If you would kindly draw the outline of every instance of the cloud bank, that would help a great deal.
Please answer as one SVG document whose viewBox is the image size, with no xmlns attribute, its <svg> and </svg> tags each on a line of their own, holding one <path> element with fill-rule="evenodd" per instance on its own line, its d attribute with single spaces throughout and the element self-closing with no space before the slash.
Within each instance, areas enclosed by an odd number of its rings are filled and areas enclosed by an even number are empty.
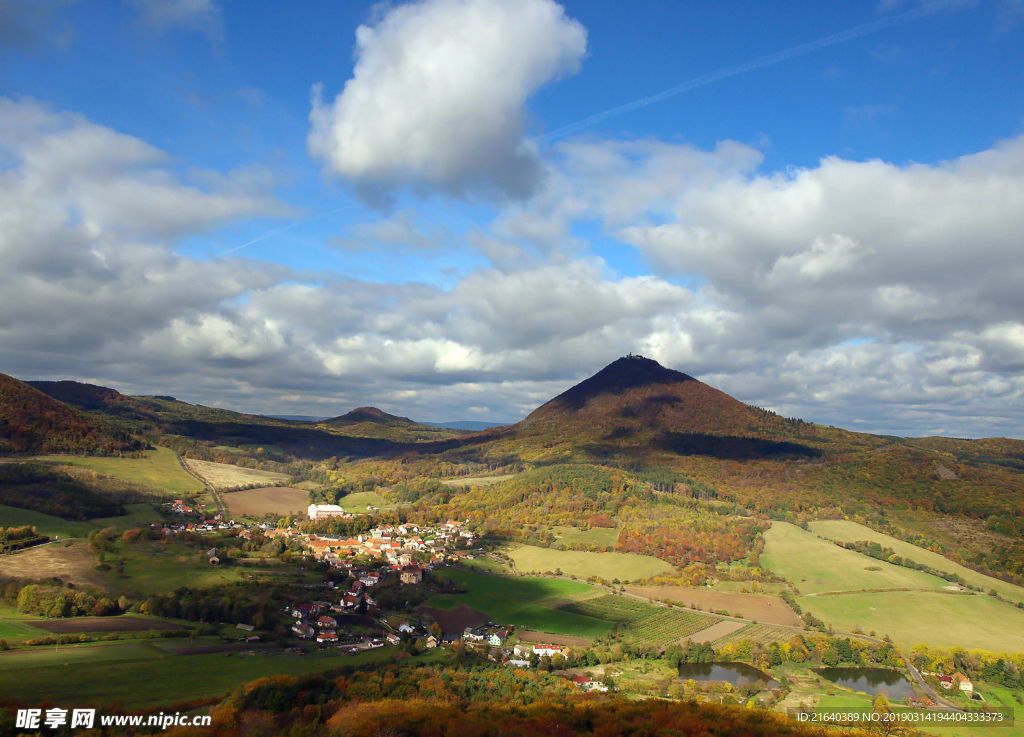
<svg viewBox="0 0 1024 737">
<path fill-rule="evenodd" d="M 286 267 L 238 258 L 201 261 L 178 255 L 175 243 L 256 216 L 292 214 L 272 194 L 274 178 L 256 171 L 180 173 L 166 153 L 146 142 L 29 100 L 1 100 L 0 110 L 0 370 L 20 377 L 92 380 L 134 393 L 169 393 L 190 401 L 252 411 L 329 415 L 370 403 L 417 419 L 514 419 L 628 351 L 648 355 L 748 401 L 797 417 L 871 431 L 1020 436 L 1024 420 L 1024 263 L 1020 258 L 1020 233 L 1024 231 L 1024 136 L 934 166 L 826 158 L 809 168 L 762 173 L 762 154 L 747 145 L 725 141 L 710 149 L 661 141 L 567 140 L 555 146 L 541 187 L 528 199 L 502 204 L 493 220 L 465 234 L 437 228 L 425 212 L 408 211 L 351 226 L 340 248 L 394 248 L 449 253 L 474 249 L 492 263 L 456 276 L 449 289 L 421 283 L 358 280 L 330 272 L 297 274 Z M 647 273 L 624 277 L 594 253 L 596 232 L 606 248 L 635 252 L 648 263 Z"/>
</svg>

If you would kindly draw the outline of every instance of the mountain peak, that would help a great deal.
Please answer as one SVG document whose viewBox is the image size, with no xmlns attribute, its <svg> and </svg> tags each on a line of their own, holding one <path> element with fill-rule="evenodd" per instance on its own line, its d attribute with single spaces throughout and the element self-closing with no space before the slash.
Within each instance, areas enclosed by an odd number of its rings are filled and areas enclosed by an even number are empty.
<svg viewBox="0 0 1024 737">
<path fill-rule="evenodd" d="M 334 423 L 362 423 L 367 422 L 381 424 L 387 424 L 396 422 L 414 424 L 409 418 L 401 417 L 389 414 L 375 407 L 366 406 L 357 408 L 341 416 L 325 421 L 329 424 Z"/>
<path fill-rule="evenodd" d="M 657 385 L 673 385 L 697 381 L 693 377 L 663 366 L 655 360 L 632 354 L 629 354 L 614 361 L 592 376 L 567 390 L 536 410 L 534 414 L 540 413 L 544 415 L 559 410 L 581 410 L 592 400 L 602 395 L 620 395 L 630 390 Z"/>
</svg>

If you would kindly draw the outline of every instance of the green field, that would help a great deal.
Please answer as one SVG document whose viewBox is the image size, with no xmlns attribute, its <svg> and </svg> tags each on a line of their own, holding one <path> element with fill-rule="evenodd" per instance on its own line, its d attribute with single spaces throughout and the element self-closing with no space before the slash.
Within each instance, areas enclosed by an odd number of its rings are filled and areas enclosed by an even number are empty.
<svg viewBox="0 0 1024 737">
<path fill-rule="evenodd" d="M 476 571 L 506 576 L 513 576 L 514 573 L 509 565 L 497 562 L 487 558 L 477 557 L 473 559 L 462 558 L 460 561 L 460 566 Z"/>
<path fill-rule="evenodd" d="M 223 565 L 209 565 L 205 551 L 180 544 L 167 544 L 160 542 L 148 541 L 130 545 L 119 544 L 117 553 L 107 553 L 108 562 L 122 556 L 125 560 L 124 569 L 125 577 L 119 576 L 112 571 L 105 573 L 114 589 L 124 589 L 144 595 L 170 592 L 181 586 L 195 588 L 238 582 L 245 567 L 231 564 Z M 210 540 L 210 547 L 216 546 L 216 541 Z"/>
<path fill-rule="evenodd" d="M 384 508 L 393 508 L 393 505 L 377 493 L 372 492 L 358 492 L 342 497 L 337 503 L 347 511 L 351 511 L 359 513 L 364 513 L 368 511 L 367 506 L 372 506 Z"/>
<path fill-rule="evenodd" d="M 43 456 L 38 459 L 89 469 L 111 477 L 163 490 L 172 495 L 184 495 L 201 492 L 204 488 L 202 483 L 186 473 L 181 467 L 173 450 L 161 447 L 146 451 L 144 459 L 64 455 L 56 456 Z"/>
<path fill-rule="evenodd" d="M 935 576 L 883 562 L 830 543 L 789 523 L 774 521 L 771 528 L 764 534 L 765 548 L 761 558 L 761 564 L 776 574 L 792 581 L 802 594 L 835 591 L 853 591 L 894 588 L 940 590 L 949 585 L 946 581 Z M 880 570 L 868 570 L 869 566 Z"/>
<path fill-rule="evenodd" d="M 556 526 L 549 529 L 555 538 L 555 542 L 567 545 L 573 544 L 592 545 L 600 547 L 613 547 L 618 539 L 618 530 L 614 528 L 593 528 L 584 530 L 576 527 Z"/>
<path fill-rule="evenodd" d="M 624 626 L 624 630 L 637 641 L 658 648 L 663 648 L 672 643 L 678 642 L 716 623 L 719 619 L 679 609 L 655 606 L 621 596 L 607 595 L 601 597 L 568 603 L 562 606 L 563 611 L 618 623 Z"/>
<path fill-rule="evenodd" d="M 119 517 L 97 518 L 89 521 L 95 527 L 103 528 L 112 527 L 121 531 L 131 529 L 148 527 L 153 523 L 164 523 L 164 517 L 149 503 L 125 504 L 127 514 Z"/>
<path fill-rule="evenodd" d="M 427 606 L 449 610 L 464 604 L 485 613 L 496 622 L 547 633 L 596 637 L 604 634 L 612 627 L 609 622 L 557 610 L 552 607 L 574 600 L 599 595 L 600 591 L 586 584 L 558 579 L 534 578 L 509 578 L 455 570 L 446 572 L 452 579 L 466 583 L 468 593 L 434 596 L 426 602 Z"/>
<path fill-rule="evenodd" d="M 227 694 L 243 683 L 274 675 L 298 675 L 348 665 L 359 665 L 386 659 L 395 654 L 395 648 L 387 647 L 350 656 L 343 655 L 336 649 L 304 656 L 285 654 L 262 655 L 258 643 L 254 648 L 256 655 L 245 657 L 236 652 L 227 657 L 222 653 L 175 656 L 148 642 L 96 648 L 61 647 L 55 655 L 51 647 L 44 653 L 10 653 L 0 656 L 0 692 L 7 698 L 37 703 L 47 699 L 64 707 L 115 702 L 126 708 L 156 707 L 180 701 Z M 421 658 L 434 659 L 447 656 L 431 653 Z"/>
<path fill-rule="evenodd" d="M 1024 587 L 1016 586 L 976 572 L 950 560 L 941 555 L 873 530 L 865 526 L 847 520 L 826 520 L 810 522 L 811 531 L 817 535 L 844 542 L 857 541 L 872 541 L 893 549 L 896 554 L 939 571 L 958 574 L 968 584 L 982 587 L 986 592 L 993 588 L 1002 596 L 1016 603 L 1024 600 Z"/>
<path fill-rule="evenodd" d="M 56 536 L 65 537 L 84 537 L 97 528 L 89 522 L 79 521 L 70 521 L 37 512 L 4 505 L 0 505 L 0 527 L 17 527 L 27 525 L 34 525 L 41 534 L 52 537 Z"/>
<path fill-rule="evenodd" d="M 503 545 L 500 551 L 512 558 L 519 573 L 553 573 L 560 569 L 563 575 L 581 578 L 600 577 L 609 580 L 633 581 L 654 576 L 672 570 L 672 565 L 653 557 L 627 553 L 602 553 L 567 550 L 563 551 L 520 544 Z"/>
<path fill-rule="evenodd" d="M 865 632 L 875 631 L 878 637 L 888 634 L 899 647 L 907 651 L 915 644 L 925 642 L 932 646 L 978 648 L 996 652 L 1024 652 L 1024 611 L 984 595 L 959 595 L 948 593 L 913 591 L 904 592 L 843 594 L 832 596 L 800 597 L 800 606 L 831 625 L 837 630 L 847 632 L 858 626 Z"/>
<path fill-rule="evenodd" d="M 12 619 L 0 618 L 0 639 L 6 640 L 12 646 L 20 643 L 24 640 L 40 636 L 40 630 L 28 626 L 22 622 L 16 619 Z"/>
</svg>

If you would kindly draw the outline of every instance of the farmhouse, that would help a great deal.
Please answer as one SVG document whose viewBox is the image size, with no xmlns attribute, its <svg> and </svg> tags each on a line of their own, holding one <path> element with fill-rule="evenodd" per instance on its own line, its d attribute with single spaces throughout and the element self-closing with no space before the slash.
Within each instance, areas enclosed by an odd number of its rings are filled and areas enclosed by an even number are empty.
<svg viewBox="0 0 1024 737">
<path fill-rule="evenodd" d="M 422 582 L 422 570 L 419 566 L 411 565 L 407 565 L 402 569 L 401 576 L 401 582 L 404 584 L 417 584 Z"/>
<path fill-rule="evenodd" d="M 952 677 L 952 682 L 958 686 L 960 690 L 968 694 L 973 694 L 973 684 L 968 678 L 958 671 Z"/>
<path fill-rule="evenodd" d="M 547 656 L 550 657 L 556 655 L 562 655 L 565 651 L 563 647 L 557 645 L 543 644 L 534 644 L 532 650 L 534 653 L 541 657 Z"/>
<path fill-rule="evenodd" d="M 317 625 L 322 628 L 326 628 L 330 629 L 337 626 L 337 621 L 332 617 L 324 615 L 320 617 L 317 621 Z"/>
<path fill-rule="evenodd" d="M 320 643 L 337 643 L 339 639 L 338 635 L 334 632 L 329 632 L 325 631 L 319 633 L 316 638 L 316 641 Z"/>
<path fill-rule="evenodd" d="M 306 624 L 299 623 L 292 627 L 292 631 L 299 637 L 303 639 L 312 639 L 315 633 L 313 628 Z"/>
</svg>

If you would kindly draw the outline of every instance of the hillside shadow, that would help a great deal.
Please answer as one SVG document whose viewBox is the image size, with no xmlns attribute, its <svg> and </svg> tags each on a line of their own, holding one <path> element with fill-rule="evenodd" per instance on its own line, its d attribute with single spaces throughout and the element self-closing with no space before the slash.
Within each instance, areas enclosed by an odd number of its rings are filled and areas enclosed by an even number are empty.
<svg viewBox="0 0 1024 737">
<path fill-rule="evenodd" d="M 668 432 L 663 435 L 658 444 L 660 448 L 683 456 L 698 455 L 709 456 L 725 460 L 752 460 L 764 458 L 807 457 L 821 457 L 821 451 L 801 444 L 786 441 L 778 442 L 755 438 L 710 435 L 702 433 L 688 433 Z"/>
</svg>

